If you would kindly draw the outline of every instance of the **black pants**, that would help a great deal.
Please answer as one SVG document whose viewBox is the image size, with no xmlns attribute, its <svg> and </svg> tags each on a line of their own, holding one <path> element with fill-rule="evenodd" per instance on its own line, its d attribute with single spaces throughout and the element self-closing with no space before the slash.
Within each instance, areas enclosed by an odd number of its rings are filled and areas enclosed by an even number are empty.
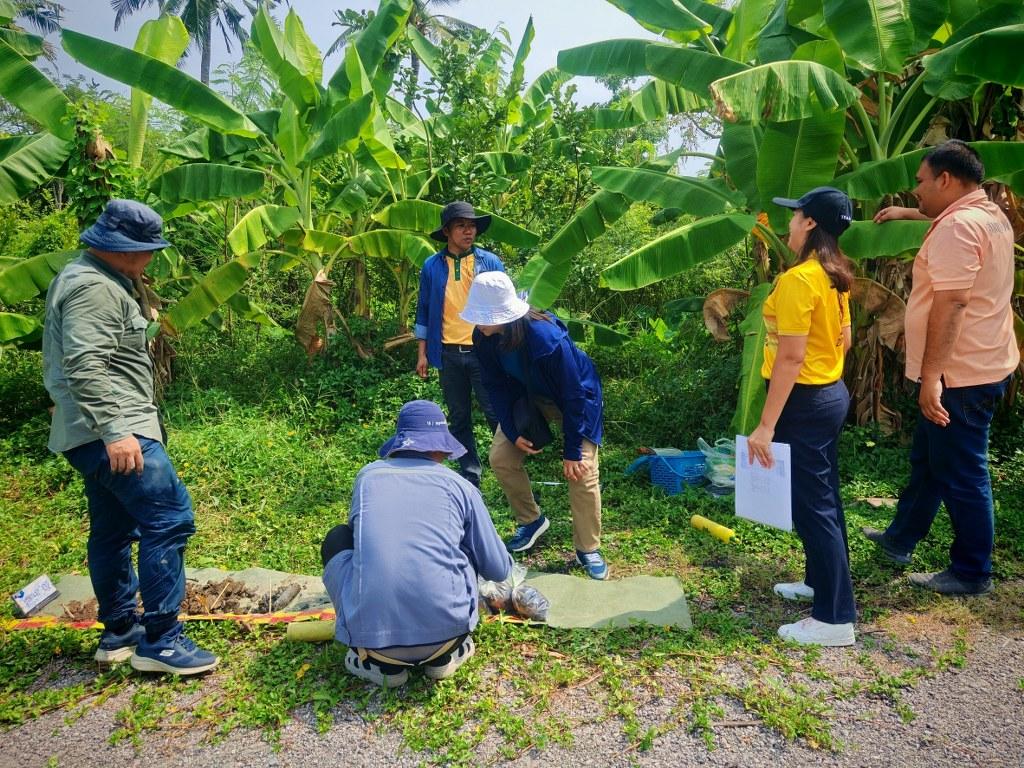
<svg viewBox="0 0 1024 768">
<path fill-rule="evenodd" d="M 466 449 L 467 453 L 458 459 L 460 474 L 479 488 L 482 469 L 473 433 L 472 398 L 474 394 L 488 422 L 491 434 L 497 429 L 497 421 L 481 379 L 479 361 L 472 346 L 456 345 L 444 345 L 442 352 L 442 367 L 439 373 L 440 384 L 448 413 L 449 431 Z"/>
<path fill-rule="evenodd" d="M 856 614 L 849 564 L 846 523 L 839 491 L 838 458 L 838 439 L 849 408 L 849 394 L 842 380 L 823 386 L 795 384 L 775 428 L 775 441 L 790 444 L 792 469 L 792 509 L 794 526 L 803 543 L 805 554 L 805 583 L 814 590 L 812 617 L 820 621 L 833 624 L 855 622 Z"/>
</svg>

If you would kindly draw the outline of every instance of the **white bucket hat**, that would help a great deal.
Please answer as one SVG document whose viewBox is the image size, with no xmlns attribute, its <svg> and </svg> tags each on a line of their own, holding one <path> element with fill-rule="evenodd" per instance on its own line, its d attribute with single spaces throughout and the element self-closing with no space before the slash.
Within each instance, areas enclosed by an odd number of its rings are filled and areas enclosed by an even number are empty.
<svg viewBox="0 0 1024 768">
<path fill-rule="evenodd" d="M 529 303 L 519 298 L 511 279 L 502 271 L 489 271 L 480 274 L 475 277 L 469 291 L 466 305 L 460 315 L 463 320 L 474 325 L 500 325 L 512 322 L 526 315 L 530 309 Z"/>
</svg>

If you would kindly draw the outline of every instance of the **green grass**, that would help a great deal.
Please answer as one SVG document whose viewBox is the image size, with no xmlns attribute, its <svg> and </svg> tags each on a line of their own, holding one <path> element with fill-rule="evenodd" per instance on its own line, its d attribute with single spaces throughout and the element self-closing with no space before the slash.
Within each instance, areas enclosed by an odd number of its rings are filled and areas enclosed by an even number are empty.
<svg viewBox="0 0 1024 768">
<path fill-rule="evenodd" d="M 127 696 L 109 740 L 141 745 L 149 731 L 175 726 L 196 729 L 214 740 L 239 727 L 257 728 L 273 741 L 299 708 L 310 708 L 320 729 L 329 729 L 340 712 L 354 709 L 377 729 L 393 730 L 427 762 L 456 765 L 510 759 L 533 748 L 573 744 L 579 696 L 592 702 L 585 717 L 619 730 L 630 750 L 647 750 L 672 729 L 687 729 L 714 749 L 722 720 L 750 718 L 786 737 L 825 749 L 843 749 L 833 735 L 833 701 L 858 697 L 882 699 L 907 721 L 914 717 L 902 694 L 921 679 L 965 663 L 975 627 L 1012 628 L 1024 615 L 1024 456 L 1009 439 L 995 444 L 993 468 L 998 520 L 995 596 L 955 602 L 911 589 L 857 532 L 861 525 L 884 526 L 892 512 L 857 501 L 870 496 L 896 496 L 907 475 L 907 449 L 903 440 L 852 427 L 843 434 L 841 460 L 855 588 L 863 623 L 873 625 L 853 654 L 787 646 L 776 639 L 775 628 L 801 614 L 770 593 L 773 582 L 800 578 L 803 557 L 797 537 L 733 518 L 731 500 L 713 499 L 697 489 L 670 498 L 643 479 L 622 476 L 640 443 L 690 447 L 699 434 L 710 440 L 724 433 L 729 417 L 728 360 L 695 335 L 672 352 L 645 338 L 623 349 L 596 351 L 605 375 L 609 438 L 601 456 L 604 504 L 604 550 L 615 576 L 643 573 L 678 576 L 690 602 L 695 626 L 688 631 L 646 626 L 600 631 L 560 630 L 490 622 L 477 630 L 478 654 L 454 680 L 433 684 L 417 678 L 399 691 L 379 691 L 344 673 L 340 646 L 285 643 L 281 628 L 213 623 L 190 624 L 191 635 L 223 656 L 223 668 L 201 682 L 140 678 L 123 668 L 98 673 L 91 660 L 97 633 L 66 630 L 0 633 L 0 724 L 10 727 L 55 710 L 72 720 L 118 693 Z M 436 378 L 424 384 L 412 376 L 408 349 L 368 363 L 355 362 L 343 351 L 308 365 L 287 341 L 238 336 L 234 347 L 200 336 L 181 349 L 178 378 L 165 402 L 172 458 L 193 496 L 198 529 L 185 556 L 190 566 L 259 567 L 318 574 L 318 546 L 324 532 L 346 518 L 352 479 L 388 435 L 401 402 L 416 397 L 440 398 Z M 80 481 L 64 460 L 46 453 L 47 421 L 36 356 L 21 352 L 0 357 L 0 473 L 0 587 L 9 592 L 41 573 L 86 572 L 85 543 L 88 524 Z M 564 572 L 571 561 L 571 527 L 565 486 L 543 486 L 540 501 L 553 520 L 550 532 L 527 560 L 535 567 Z M 916 550 L 915 569 L 943 568 L 952 532 L 941 513 L 930 537 Z M 500 533 L 509 534 L 514 526 L 493 475 L 486 474 L 483 491 Z M 689 526 L 692 513 L 735 527 L 738 537 L 727 545 Z M 560 480 L 560 462 L 553 452 L 529 464 L 534 480 Z M 644 388 L 659 385 L 657 399 Z"/>
</svg>

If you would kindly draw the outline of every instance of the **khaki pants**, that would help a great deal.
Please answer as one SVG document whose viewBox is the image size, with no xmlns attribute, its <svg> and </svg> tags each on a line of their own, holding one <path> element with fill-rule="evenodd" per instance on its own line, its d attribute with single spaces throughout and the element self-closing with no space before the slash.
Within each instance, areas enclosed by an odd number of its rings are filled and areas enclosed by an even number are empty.
<svg viewBox="0 0 1024 768">
<path fill-rule="evenodd" d="M 582 458 L 589 464 L 589 470 L 581 481 L 568 481 L 568 486 L 573 525 L 574 548 L 582 552 L 593 552 L 600 548 L 601 514 L 601 495 L 599 483 L 599 471 L 598 446 L 585 438 L 582 442 Z M 525 453 L 510 442 L 499 426 L 495 433 L 489 454 L 490 466 L 502 487 L 518 524 L 524 525 L 534 522 L 540 515 L 540 510 L 534 498 L 529 478 L 524 468 Z M 546 418 L 561 425 L 562 415 L 552 401 L 538 399 L 538 405 Z"/>
</svg>

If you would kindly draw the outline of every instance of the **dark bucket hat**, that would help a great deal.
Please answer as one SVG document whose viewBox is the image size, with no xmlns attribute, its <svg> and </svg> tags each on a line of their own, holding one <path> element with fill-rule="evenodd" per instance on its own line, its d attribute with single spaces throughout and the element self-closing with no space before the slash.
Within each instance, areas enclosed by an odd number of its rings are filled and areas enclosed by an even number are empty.
<svg viewBox="0 0 1024 768">
<path fill-rule="evenodd" d="M 812 189 L 796 200 L 778 197 L 772 198 L 775 204 L 788 208 L 802 210 L 804 214 L 813 220 L 826 231 L 838 238 L 852 223 L 853 208 L 850 199 L 843 191 L 832 187 L 823 186 Z"/>
<path fill-rule="evenodd" d="M 492 215 L 485 215 L 477 216 L 472 205 L 464 201 L 453 201 L 445 206 L 441 213 L 441 226 L 430 235 L 433 239 L 440 242 L 448 242 L 443 230 L 453 219 L 462 218 L 473 220 L 477 226 L 477 235 L 482 234 L 491 224 Z"/>
<path fill-rule="evenodd" d="M 125 253 L 151 251 L 165 248 L 171 245 L 162 236 L 162 220 L 159 214 L 147 205 L 132 200 L 114 199 L 109 201 L 105 209 L 94 224 L 80 235 L 80 240 L 90 246 L 104 251 Z"/>
<path fill-rule="evenodd" d="M 398 415 L 395 434 L 377 451 L 382 459 L 397 451 L 413 451 L 422 453 L 437 452 L 447 453 L 456 460 L 467 452 L 464 446 L 450 434 L 444 413 L 438 405 L 429 400 L 414 400 L 404 404 Z"/>
</svg>

